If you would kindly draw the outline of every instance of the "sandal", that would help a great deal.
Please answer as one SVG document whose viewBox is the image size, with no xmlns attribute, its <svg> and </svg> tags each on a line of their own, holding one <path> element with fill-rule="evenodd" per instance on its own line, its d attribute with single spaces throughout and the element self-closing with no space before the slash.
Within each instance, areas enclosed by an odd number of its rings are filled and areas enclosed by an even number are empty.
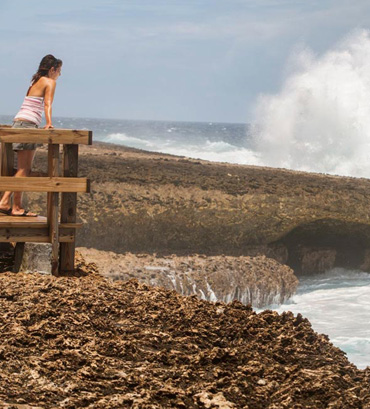
<svg viewBox="0 0 370 409">
<path fill-rule="evenodd" d="M 10 216 L 12 212 L 12 209 L 10 208 L 8 209 L 0 209 L 0 213 Z"/>
<path fill-rule="evenodd" d="M 37 217 L 38 215 L 39 214 L 29 215 L 29 211 L 27 210 L 23 210 L 25 211 L 21 214 L 11 214 L 12 216 L 17 217 Z"/>
</svg>

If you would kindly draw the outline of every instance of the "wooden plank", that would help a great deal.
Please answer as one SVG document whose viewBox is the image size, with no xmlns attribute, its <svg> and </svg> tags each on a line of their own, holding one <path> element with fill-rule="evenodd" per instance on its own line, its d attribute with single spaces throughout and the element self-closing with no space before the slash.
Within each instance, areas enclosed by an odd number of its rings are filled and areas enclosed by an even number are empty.
<svg viewBox="0 0 370 409">
<path fill-rule="evenodd" d="M 24 222 L 2 223 L 0 219 L 0 228 L 19 228 L 38 229 L 48 227 L 48 223 L 47 222 L 43 223 L 33 223 L 29 224 L 25 222 Z M 72 228 L 72 226 L 64 226 L 62 227 Z"/>
<path fill-rule="evenodd" d="M 12 126 L 8 124 L 0 124 L 0 128 L 11 128 Z"/>
<path fill-rule="evenodd" d="M 0 242 L 16 242 L 14 243 L 23 242 L 50 243 L 50 234 L 49 229 L 47 226 L 40 228 L 26 228 L 28 227 L 20 228 L 4 228 L 0 226 Z M 68 228 L 59 228 L 59 243 L 69 243 L 74 241 L 74 229 Z"/>
<path fill-rule="evenodd" d="M 0 227 L 3 228 L 19 227 L 36 228 L 42 228 L 48 226 L 47 222 L 47 218 L 42 216 L 32 217 L 12 216 L 0 215 Z"/>
<path fill-rule="evenodd" d="M 77 177 L 78 173 L 78 145 L 63 145 L 63 177 Z M 76 223 L 77 217 L 76 210 L 77 212 L 77 193 L 62 193 L 61 216 L 61 221 L 63 224 Z M 60 249 L 60 271 L 64 273 L 74 271 L 75 249 L 75 240 L 73 235 L 73 242 L 61 244 Z"/>
<path fill-rule="evenodd" d="M 27 192 L 25 191 L 36 192 L 90 192 L 90 184 L 88 179 L 84 178 L 75 178 L 53 177 L 13 177 L 5 176 L 0 178 L 0 191 L 20 191 Z"/>
<path fill-rule="evenodd" d="M 49 235 L 49 231 L 48 227 L 41 228 L 35 229 L 30 229 L 26 227 L 24 228 L 6 228 L 0 227 L 0 242 L 27 242 L 46 243 L 50 242 Z"/>
<path fill-rule="evenodd" d="M 82 223 L 60 223 L 59 226 L 60 228 L 64 228 L 69 229 L 69 228 L 78 229 L 82 228 L 84 224 Z"/>
<path fill-rule="evenodd" d="M 51 268 L 53 276 L 57 274 L 59 269 L 59 198 L 59 192 L 48 192 L 48 206 L 47 211 L 48 215 L 49 235 L 50 242 L 52 245 Z M 59 177 L 59 158 L 60 154 L 59 149 L 59 144 L 48 144 L 48 173 L 50 177 Z"/>
<path fill-rule="evenodd" d="M 0 227 L 4 228 L 19 227 L 26 227 L 30 229 L 34 228 L 34 229 L 47 227 L 48 225 L 47 218 L 43 216 L 32 217 L 10 216 L 0 215 Z M 59 228 L 64 228 L 71 229 L 69 228 L 78 229 L 83 227 L 83 223 L 59 223 Z"/>
<path fill-rule="evenodd" d="M 14 216 L 9 216 L 2 214 L 0 216 L 0 223 L 1 227 L 12 227 L 18 225 L 18 224 L 23 226 L 24 228 L 24 224 L 27 224 L 27 228 L 30 224 L 40 224 L 47 225 L 47 218 L 43 216 L 32 217 Z"/>
<path fill-rule="evenodd" d="M 2 141 L 1 146 L 1 176 L 13 176 L 14 172 L 14 152 L 12 148 L 12 143 L 3 143 Z"/>
<path fill-rule="evenodd" d="M 15 143 L 19 142 L 26 143 L 61 144 L 77 144 L 92 145 L 92 131 L 86 130 L 58 129 L 48 129 L 48 130 L 36 128 L 16 128 L 0 127 L 0 142 L 10 142 Z"/>
<path fill-rule="evenodd" d="M 69 245 L 75 245 L 75 229 L 73 228 L 61 228 L 59 231 L 59 238 L 60 246 Z M 71 270 L 64 270 L 60 267 L 60 271 L 65 271 L 63 272 L 69 271 L 73 271 L 74 269 L 74 259 L 73 261 L 73 269 Z M 61 262 L 61 257 L 60 259 L 60 264 Z"/>
</svg>

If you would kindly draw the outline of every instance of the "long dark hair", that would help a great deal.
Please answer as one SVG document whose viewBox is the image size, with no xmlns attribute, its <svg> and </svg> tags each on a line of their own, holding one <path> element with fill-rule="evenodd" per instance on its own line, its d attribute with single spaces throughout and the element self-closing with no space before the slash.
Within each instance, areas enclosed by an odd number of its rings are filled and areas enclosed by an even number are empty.
<svg viewBox="0 0 370 409">
<path fill-rule="evenodd" d="M 62 64 L 62 60 L 56 58 L 52 55 L 51 54 L 44 56 L 40 63 L 38 70 L 33 76 L 31 81 L 31 85 L 35 84 L 41 77 L 46 76 L 51 68 L 58 69 Z"/>
</svg>

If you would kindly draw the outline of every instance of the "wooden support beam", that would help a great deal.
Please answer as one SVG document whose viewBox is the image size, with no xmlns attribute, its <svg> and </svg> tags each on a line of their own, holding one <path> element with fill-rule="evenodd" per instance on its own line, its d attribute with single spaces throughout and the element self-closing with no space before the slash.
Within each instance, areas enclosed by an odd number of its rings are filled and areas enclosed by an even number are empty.
<svg viewBox="0 0 370 409">
<path fill-rule="evenodd" d="M 0 127 L 0 142 L 19 143 L 17 142 L 28 143 L 57 144 L 77 144 L 92 145 L 92 131 L 84 130 L 58 129 L 52 129 L 44 130 L 46 129 L 22 128 L 16 128 Z"/>
<path fill-rule="evenodd" d="M 61 223 L 60 222 L 59 227 L 63 229 L 63 228 L 68 229 L 79 229 L 83 227 L 83 223 Z"/>
<path fill-rule="evenodd" d="M 50 243 L 50 236 L 49 227 L 47 226 L 35 228 L 30 228 L 26 227 L 20 228 L 21 227 L 13 228 L 5 228 L 0 226 L 0 242 L 16 242 L 14 243 L 23 242 Z M 73 228 L 59 228 L 58 242 L 63 243 L 70 243 L 74 241 L 75 233 Z"/>
<path fill-rule="evenodd" d="M 20 191 L 25 192 L 29 191 L 34 192 L 83 192 L 85 193 L 90 191 L 90 184 L 88 179 L 84 178 L 75 178 L 53 177 L 0 177 L 0 191 Z"/>
<path fill-rule="evenodd" d="M 48 196 L 47 213 L 48 211 L 47 219 L 49 227 L 49 238 L 52 245 L 52 252 L 51 269 L 53 275 L 57 275 L 59 268 L 59 197 L 59 193 L 49 191 Z M 50 177 L 59 177 L 59 144 L 48 144 L 48 173 Z"/>
<path fill-rule="evenodd" d="M 14 152 L 12 148 L 12 143 L 6 143 L 2 142 L 1 145 L 1 176 L 13 176 L 14 170 Z"/>
<path fill-rule="evenodd" d="M 67 178 L 73 177 L 77 177 L 78 171 L 78 145 L 63 145 L 63 176 Z M 67 224 L 70 223 L 76 223 L 77 216 L 76 212 L 77 202 L 77 193 L 62 193 L 61 214 L 61 223 Z M 69 243 L 63 243 L 60 247 L 60 271 L 65 273 L 74 271 L 75 249 L 75 237 L 73 237 L 73 241 Z"/>
<path fill-rule="evenodd" d="M 59 228 L 59 237 L 60 247 L 64 246 L 65 245 L 72 245 L 74 249 L 75 245 L 75 239 L 76 233 L 74 228 Z M 70 271 L 74 271 L 74 258 L 73 261 L 73 269 L 69 270 L 63 269 L 62 270 L 60 265 L 59 271 L 64 271 L 62 272 Z M 59 262 L 60 264 L 62 260 L 61 257 Z"/>
<path fill-rule="evenodd" d="M 26 227 L 22 228 L 4 228 L 0 226 L 0 242 L 29 242 L 46 243 L 50 243 L 49 235 L 49 231 L 48 227 L 41 228 L 35 229 L 30 229 Z"/>
</svg>

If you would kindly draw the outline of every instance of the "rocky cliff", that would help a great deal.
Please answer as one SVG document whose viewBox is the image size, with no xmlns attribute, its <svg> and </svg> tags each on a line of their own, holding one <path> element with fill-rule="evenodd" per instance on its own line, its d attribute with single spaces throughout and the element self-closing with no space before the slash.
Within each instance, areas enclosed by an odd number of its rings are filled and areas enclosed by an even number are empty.
<svg viewBox="0 0 370 409">
<path fill-rule="evenodd" d="M 202 300 L 230 302 L 236 299 L 244 304 L 250 304 L 258 308 L 273 304 L 282 304 L 294 294 L 298 284 L 298 280 L 290 268 L 264 256 L 254 257 L 241 256 L 237 257 L 227 256 L 206 256 L 202 255 L 182 256 L 170 256 L 160 257 L 156 255 L 140 254 L 118 254 L 111 252 L 100 251 L 95 249 L 79 248 L 78 250 L 87 261 L 96 263 L 101 273 L 113 280 L 128 280 L 136 277 L 142 283 L 174 290 L 183 295 L 196 295 Z"/>
<path fill-rule="evenodd" d="M 368 207 L 370 196 L 370 180 L 364 179 L 340 177 L 268 168 L 215 163 L 156 153 L 151 153 L 109 144 L 96 143 L 80 150 L 80 174 L 92 178 L 92 194 L 79 196 L 79 215 L 86 224 L 78 237 L 78 245 L 116 252 L 149 253 L 187 255 L 195 253 L 208 255 L 253 256 L 262 254 L 289 265 L 298 273 L 319 272 L 335 266 L 370 269 L 370 221 Z M 46 169 L 46 152 L 40 149 L 35 160 L 36 170 Z M 35 209 L 43 209 L 46 199 L 31 194 Z"/>
<path fill-rule="evenodd" d="M 5 273 L 0 275 L 0 407 L 9 409 L 64 408 L 114 409 L 118 408 L 155 409 L 175 408 L 264 409 L 292 408 L 321 409 L 357 409 L 370 407 L 369 370 L 361 371 L 349 362 L 344 353 L 330 343 L 327 337 L 314 332 L 309 322 L 300 315 L 267 311 L 257 314 L 249 307 L 237 302 L 226 304 L 209 302 L 131 281 L 114 283 L 101 277 L 92 269 L 80 264 L 80 277 L 59 278 L 37 274 L 17 274 Z"/>
</svg>

